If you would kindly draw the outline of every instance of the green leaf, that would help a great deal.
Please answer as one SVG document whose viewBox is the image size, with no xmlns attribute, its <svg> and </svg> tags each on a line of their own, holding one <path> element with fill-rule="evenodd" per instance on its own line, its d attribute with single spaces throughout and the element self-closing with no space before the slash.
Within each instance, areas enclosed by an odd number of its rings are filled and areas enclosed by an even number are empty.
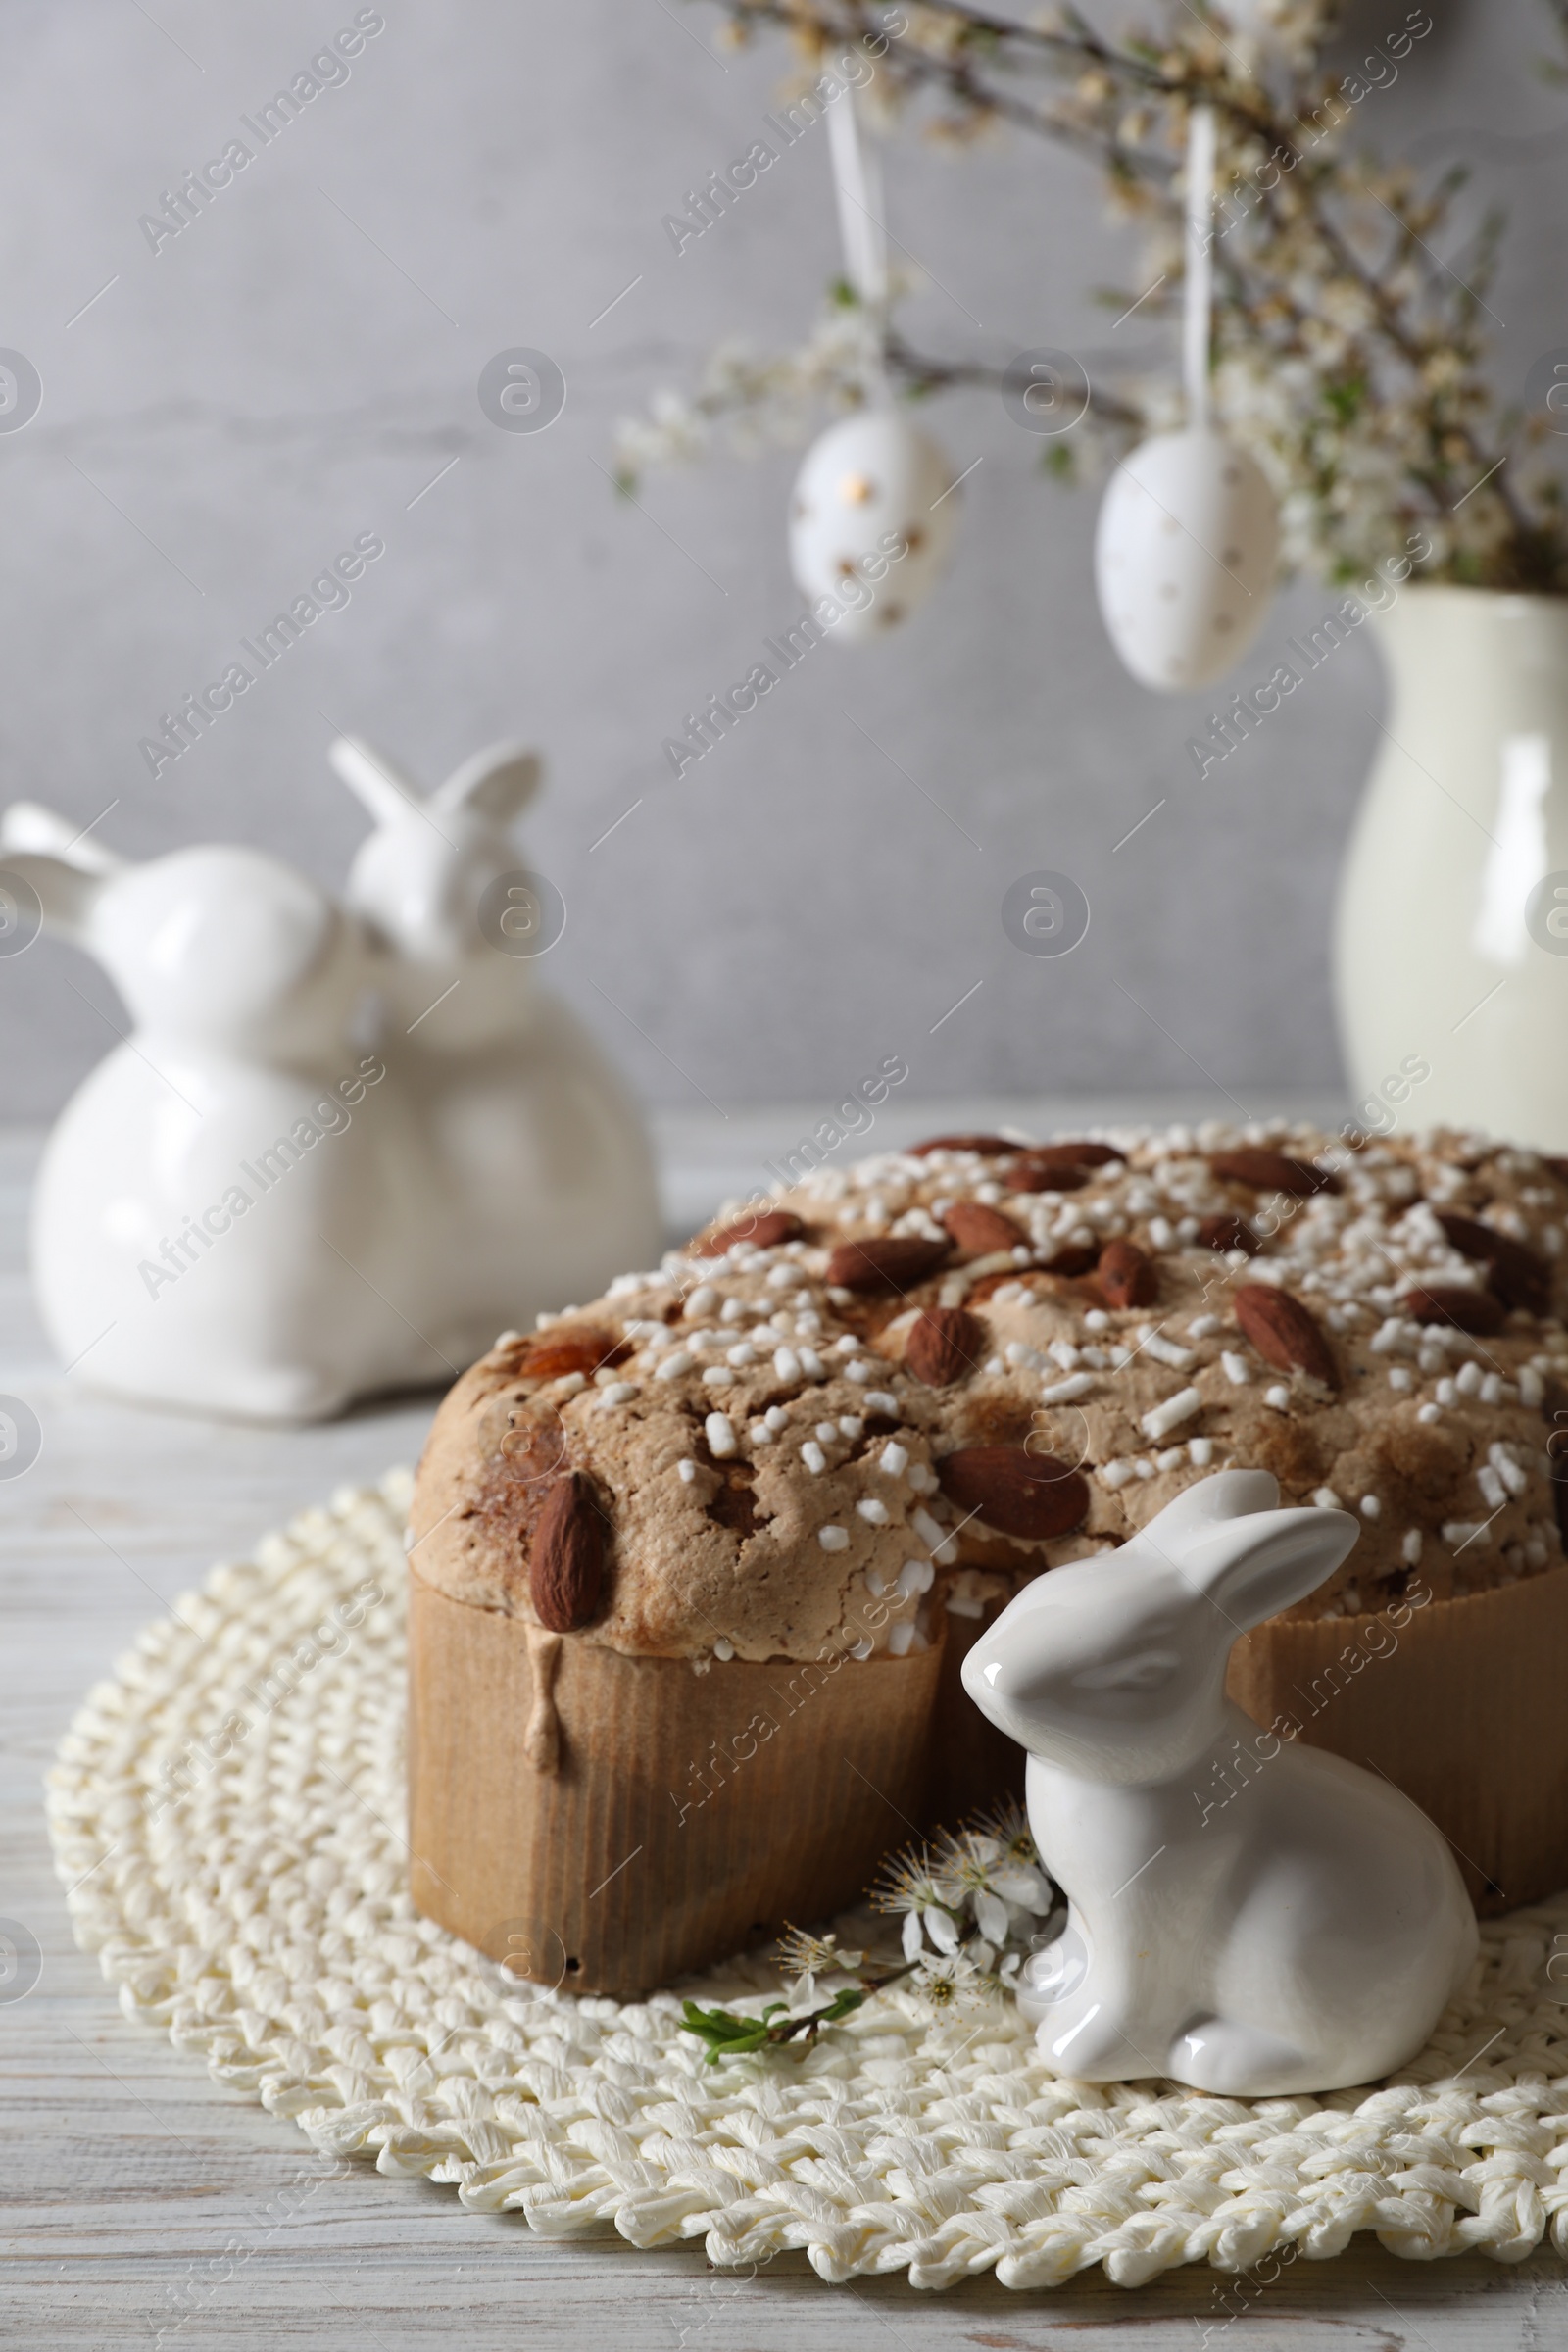
<svg viewBox="0 0 1568 2352">
<path fill-rule="evenodd" d="M 1338 384 L 1331 384 L 1323 386 L 1323 400 L 1334 413 L 1341 425 L 1348 427 L 1354 421 L 1365 403 L 1368 388 L 1364 378 L 1356 377 Z"/>
<path fill-rule="evenodd" d="M 749 2018 L 721 2009 L 705 2010 L 688 1998 L 683 2005 L 683 2028 L 708 2043 L 707 2063 L 717 2065 L 723 2058 L 752 2053 L 767 2043 L 772 2017 L 785 2006 L 781 2001 L 768 2004 L 760 2017 Z"/>
<path fill-rule="evenodd" d="M 860 297 L 854 285 L 842 274 L 830 281 L 829 292 L 831 301 L 838 307 L 849 308 L 860 307 Z"/>
<path fill-rule="evenodd" d="M 820 2011 L 780 2024 L 773 2022 L 787 2006 L 781 2000 L 768 2003 L 758 2017 L 746 2017 L 721 2009 L 704 2010 L 688 1998 L 683 2005 L 683 2028 L 708 2043 L 706 2062 L 710 2065 L 783 2044 L 802 2032 L 809 2044 L 820 2028 L 854 2012 L 869 1997 L 869 1988 L 846 1985 Z"/>
</svg>

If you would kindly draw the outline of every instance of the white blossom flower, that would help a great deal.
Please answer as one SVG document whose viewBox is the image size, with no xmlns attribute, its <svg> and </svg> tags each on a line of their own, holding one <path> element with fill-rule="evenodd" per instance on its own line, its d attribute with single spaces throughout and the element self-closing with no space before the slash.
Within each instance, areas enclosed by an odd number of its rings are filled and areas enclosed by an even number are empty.
<svg viewBox="0 0 1568 2352">
<path fill-rule="evenodd" d="M 973 1960 L 963 1953 L 954 1953 L 923 1958 L 908 1982 L 910 1990 L 920 2005 L 936 2016 L 970 2005 L 988 1990 Z"/>
<path fill-rule="evenodd" d="M 951 1914 L 941 1906 L 931 1905 L 921 1915 L 922 1924 L 933 1944 L 940 1953 L 951 1955 L 957 1952 L 960 1939 L 958 1930 Z"/>
<path fill-rule="evenodd" d="M 818 2005 L 817 1977 L 823 1973 L 840 1972 L 852 1976 L 862 1967 L 865 1955 L 861 1950 L 841 1948 L 834 1932 L 821 1936 L 791 1926 L 779 1942 L 778 1955 L 782 1973 L 795 1978 L 790 1996 L 791 2013 L 805 2012 Z"/>
<path fill-rule="evenodd" d="M 995 1944 L 1005 1942 L 1009 1925 L 1009 1914 L 1006 1902 L 987 1888 L 978 1888 L 972 1897 L 975 1916 L 982 1935 Z"/>
</svg>

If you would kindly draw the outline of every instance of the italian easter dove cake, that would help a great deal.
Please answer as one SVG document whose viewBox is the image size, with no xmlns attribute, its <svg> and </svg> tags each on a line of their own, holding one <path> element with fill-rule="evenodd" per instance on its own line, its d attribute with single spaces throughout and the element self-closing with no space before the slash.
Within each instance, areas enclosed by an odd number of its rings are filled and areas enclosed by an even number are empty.
<svg viewBox="0 0 1568 2352">
<path fill-rule="evenodd" d="M 883 1853 L 927 1819 L 951 1824 L 1016 1788 L 1021 1759 L 962 1691 L 962 1656 L 1031 1578 L 1116 1550 L 1190 1486 L 1223 1468 L 1270 1471 L 1284 1502 L 1353 1512 L 1360 1539 L 1320 1588 L 1236 1644 L 1230 1691 L 1273 1740 L 1301 1739 L 1382 1771 L 1443 1828 L 1479 1909 L 1506 1909 L 1568 1882 L 1568 1595 L 1556 1430 L 1568 1426 L 1568 1164 L 1459 1133 L 1346 1141 L 1298 1125 L 1109 1130 L 1048 1144 L 959 1134 L 813 1173 L 766 1201 L 731 1205 L 723 1222 L 593 1302 L 498 1341 L 442 1403 L 417 1476 L 411 1523 L 411 1840 L 419 1907 L 517 1970 L 575 1989 L 633 1992 L 858 1896 Z M 1194 1804 L 1222 1807 L 1254 1764 L 1241 1751 Z"/>
</svg>

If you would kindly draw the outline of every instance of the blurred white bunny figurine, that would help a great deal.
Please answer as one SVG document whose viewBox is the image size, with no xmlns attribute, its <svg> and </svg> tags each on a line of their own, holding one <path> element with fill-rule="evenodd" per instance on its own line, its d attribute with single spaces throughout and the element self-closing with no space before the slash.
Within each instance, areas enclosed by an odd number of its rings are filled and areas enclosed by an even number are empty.
<svg viewBox="0 0 1568 2352">
<path fill-rule="evenodd" d="M 1477 1954 L 1477 1925 L 1447 1845 L 1429 1818 L 1389 1783 L 1333 1754 L 1262 1733 L 1225 1694 L 1226 1657 L 1240 1634 L 1308 1594 L 1349 1552 L 1359 1525 L 1342 1510 L 1278 1508 L 1278 1483 L 1265 1471 L 1222 1471 L 1192 1487 L 1117 1551 L 1056 1568 L 1028 1585 L 964 1659 L 963 1684 L 984 1714 L 1027 1749 L 1027 1812 L 1044 1866 L 1070 1898 L 1066 1931 L 1026 1964 L 1017 2000 L 1047 2060 L 1062 2075 L 1101 2082 L 1163 2076 L 1223 2096 L 1290 2095 L 1371 2082 L 1420 2050 Z"/>
<path fill-rule="evenodd" d="M 492 1344 L 499 1321 L 529 1325 L 538 1309 L 595 1297 L 617 1270 L 654 1264 L 662 1243 L 653 1162 L 639 1116 L 623 1085 L 576 1015 L 539 986 L 530 950 L 551 945 L 549 933 L 524 930 L 545 911 L 525 884 L 506 906 L 507 878 L 523 879 L 512 826 L 539 788 L 539 760 L 516 745 L 499 745 L 465 761 L 428 800 L 380 753 L 346 737 L 332 745 L 332 764 L 376 820 L 352 864 L 344 899 L 381 953 L 382 985 L 390 992 L 384 1048 L 389 1073 L 415 1108 L 433 1196 L 423 1234 L 410 1241 L 411 1318 L 460 1366 Z"/>
<path fill-rule="evenodd" d="M 508 827 L 538 783 L 538 761 L 509 747 L 471 760 L 425 805 L 376 756 L 344 742 L 333 756 L 379 821 L 354 862 L 347 910 L 286 865 L 253 849 L 206 845 L 127 866 L 47 809 L 19 803 L 0 824 L 6 870 L 36 892 L 47 923 L 102 961 L 129 1009 L 134 1031 L 87 1077 L 50 1135 L 34 1192 L 32 1262 L 40 1312 L 60 1358 L 91 1385 L 149 1402 L 263 1420 L 321 1419 L 359 1396 L 452 1378 L 507 1325 L 597 1294 L 616 1271 L 657 1257 L 661 1230 L 648 1147 L 634 1106 L 587 1033 L 537 986 L 505 922 L 480 930 L 486 892 L 519 873 Z"/>
<path fill-rule="evenodd" d="M 358 929 L 315 885 L 260 851 L 194 846 L 137 866 L 122 863 L 47 809 L 21 803 L 0 826 L 7 869 L 36 890 L 47 923 L 98 958 L 115 981 L 135 1027 L 80 1086 L 52 1132 L 34 1189 L 33 1279 L 45 1326 L 63 1361 L 91 1385 L 152 1402 L 269 1420 L 327 1415 L 368 1387 L 440 1376 L 441 1362 L 391 1305 L 411 1221 L 399 1189 L 398 1115 L 379 1061 L 353 1038 L 353 1010 L 368 980 L 368 956 Z"/>
</svg>

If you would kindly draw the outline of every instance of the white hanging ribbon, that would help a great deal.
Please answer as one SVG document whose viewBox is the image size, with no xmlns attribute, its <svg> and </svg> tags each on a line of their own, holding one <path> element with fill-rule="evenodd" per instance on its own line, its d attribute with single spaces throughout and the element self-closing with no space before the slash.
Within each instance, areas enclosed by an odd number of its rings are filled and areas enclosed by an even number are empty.
<svg viewBox="0 0 1568 2352">
<path fill-rule="evenodd" d="M 852 85 L 827 106 L 828 138 L 846 279 L 865 310 L 875 355 L 868 368 L 867 398 L 882 404 L 890 398 L 880 359 L 889 302 L 888 239 L 885 228 L 880 165 L 874 148 L 862 137 Z"/>
<path fill-rule="evenodd" d="M 1183 368 L 1189 430 L 1208 426 L 1209 360 L 1212 294 L 1212 220 L 1216 143 L 1215 118 L 1210 106 L 1198 106 L 1191 111 L 1188 140 L 1186 199 L 1186 278 L 1183 346 Z"/>
</svg>

